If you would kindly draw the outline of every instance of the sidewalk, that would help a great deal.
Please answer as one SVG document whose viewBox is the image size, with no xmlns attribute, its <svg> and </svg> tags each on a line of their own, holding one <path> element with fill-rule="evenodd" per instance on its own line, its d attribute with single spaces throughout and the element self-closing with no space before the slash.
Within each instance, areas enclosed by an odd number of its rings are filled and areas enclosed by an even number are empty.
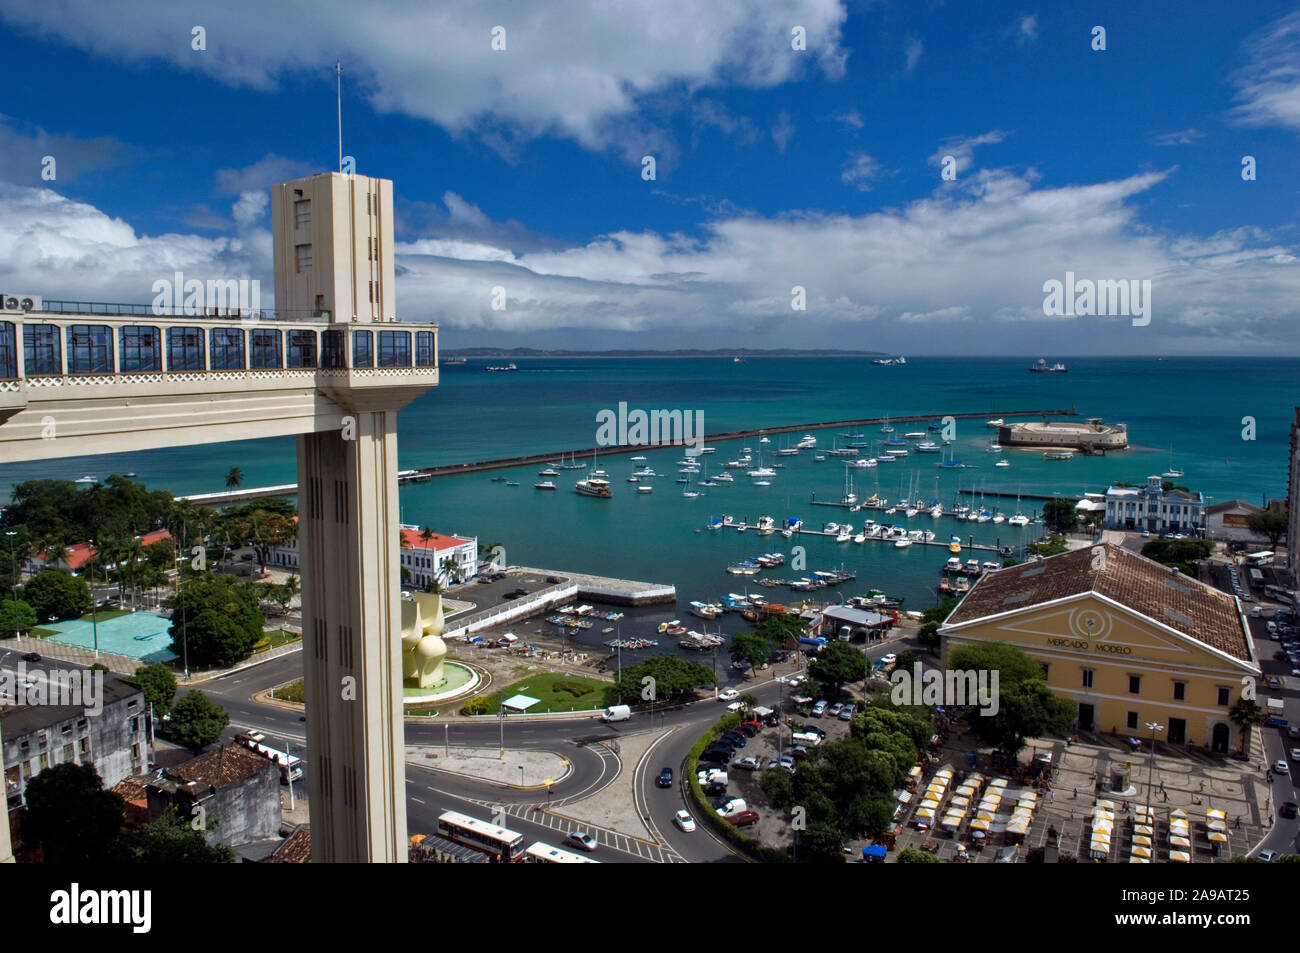
<svg viewBox="0 0 1300 953">
<path fill-rule="evenodd" d="M 539 749 L 508 749 L 503 753 L 500 748 L 463 747 L 453 746 L 449 747 L 424 745 L 406 747 L 406 763 L 417 767 L 444 771 L 516 789 L 540 789 L 544 792 L 546 787 L 567 778 L 572 770 L 571 763 L 556 752 Z"/>
</svg>

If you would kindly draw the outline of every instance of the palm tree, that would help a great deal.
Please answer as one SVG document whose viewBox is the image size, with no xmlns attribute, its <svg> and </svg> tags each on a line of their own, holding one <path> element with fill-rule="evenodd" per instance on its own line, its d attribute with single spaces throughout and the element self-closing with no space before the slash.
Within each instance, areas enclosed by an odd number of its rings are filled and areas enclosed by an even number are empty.
<svg viewBox="0 0 1300 953">
<path fill-rule="evenodd" d="M 458 581 L 458 565 L 454 557 L 448 556 L 441 561 L 439 574 L 440 578 L 444 578 L 449 582 L 454 582 Z"/>
<path fill-rule="evenodd" d="M 1242 741 L 1241 748 L 1244 753 L 1249 753 L 1252 727 L 1264 724 L 1267 719 L 1267 715 L 1254 700 L 1243 697 L 1238 700 L 1229 711 L 1229 718 L 1240 728 Z"/>
<path fill-rule="evenodd" d="M 747 693 L 740 696 L 738 701 L 744 708 L 746 712 L 751 711 L 757 706 L 758 700 L 755 695 Z"/>
<path fill-rule="evenodd" d="M 235 466 L 231 468 L 226 476 L 225 480 L 226 488 L 237 489 L 242 485 L 243 479 L 241 467 Z"/>
</svg>

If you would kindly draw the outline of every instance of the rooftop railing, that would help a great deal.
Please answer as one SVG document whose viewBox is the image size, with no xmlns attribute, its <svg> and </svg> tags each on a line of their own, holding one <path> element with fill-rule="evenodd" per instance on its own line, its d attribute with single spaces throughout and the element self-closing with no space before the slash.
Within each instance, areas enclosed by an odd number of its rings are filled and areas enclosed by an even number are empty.
<svg viewBox="0 0 1300 953">
<path fill-rule="evenodd" d="M 44 299 L 39 310 L 32 314 L 90 315 L 137 317 L 235 318 L 242 320 L 260 320 L 310 323 L 331 321 L 331 312 L 323 310 L 252 310 L 235 307 L 223 308 L 216 307 L 194 308 L 157 307 L 152 304 L 137 304 L 77 301 Z"/>
</svg>

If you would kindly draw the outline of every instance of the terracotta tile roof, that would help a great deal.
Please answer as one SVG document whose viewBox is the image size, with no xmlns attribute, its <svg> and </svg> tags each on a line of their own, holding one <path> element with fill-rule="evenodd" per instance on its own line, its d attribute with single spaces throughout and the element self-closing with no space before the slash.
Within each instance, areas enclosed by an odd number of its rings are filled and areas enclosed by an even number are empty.
<svg viewBox="0 0 1300 953">
<path fill-rule="evenodd" d="M 471 540 L 437 533 L 433 533 L 427 544 L 423 539 L 419 530 L 402 529 L 401 532 L 403 549 L 431 549 L 435 551 L 447 550 L 471 542 Z"/>
<path fill-rule="evenodd" d="M 129 802 L 138 802 L 142 804 L 147 802 L 146 779 L 142 778 L 125 778 L 112 788 L 113 792 Z"/>
<path fill-rule="evenodd" d="M 293 832 L 264 862 L 269 863 L 309 863 L 311 858 L 311 835 L 309 826 L 303 825 Z"/>
<path fill-rule="evenodd" d="M 236 743 L 230 743 L 210 753 L 195 758 L 167 772 L 169 778 L 182 782 L 195 782 L 202 786 L 210 786 L 220 788 L 236 783 L 269 768 L 278 772 L 278 768 L 270 758 Z"/>
<path fill-rule="evenodd" d="M 1042 604 L 1089 592 L 1107 598 L 1230 656 L 1248 662 L 1256 661 L 1234 597 L 1118 546 L 1106 544 L 1103 568 L 1094 568 L 1094 551 L 1100 547 L 1089 547 L 984 575 L 944 623 L 950 626 L 1008 612 L 1021 612 Z"/>
</svg>

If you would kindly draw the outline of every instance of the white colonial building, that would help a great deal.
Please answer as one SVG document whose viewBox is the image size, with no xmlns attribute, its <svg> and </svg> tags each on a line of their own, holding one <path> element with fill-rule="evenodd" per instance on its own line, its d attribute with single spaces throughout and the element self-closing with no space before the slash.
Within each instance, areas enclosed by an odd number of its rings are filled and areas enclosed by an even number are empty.
<svg viewBox="0 0 1300 953">
<path fill-rule="evenodd" d="M 1143 530 L 1155 533 L 1178 533 L 1197 534 L 1203 532 L 1205 526 L 1204 499 L 1202 493 L 1178 490 L 1164 491 L 1161 476 L 1149 476 L 1144 487 L 1110 486 L 1105 493 L 1107 529 Z"/>
<path fill-rule="evenodd" d="M 431 532 L 426 540 L 419 526 L 401 524 L 401 565 L 408 573 L 402 584 L 424 589 L 437 577 L 444 586 L 466 581 L 477 576 L 477 537 L 468 538 Z M 299 566 L 298 542 L 296 537 L 291 541 L 272 547 L 269 551 L 268 566 L 295 571 Z"/>
</svg>

